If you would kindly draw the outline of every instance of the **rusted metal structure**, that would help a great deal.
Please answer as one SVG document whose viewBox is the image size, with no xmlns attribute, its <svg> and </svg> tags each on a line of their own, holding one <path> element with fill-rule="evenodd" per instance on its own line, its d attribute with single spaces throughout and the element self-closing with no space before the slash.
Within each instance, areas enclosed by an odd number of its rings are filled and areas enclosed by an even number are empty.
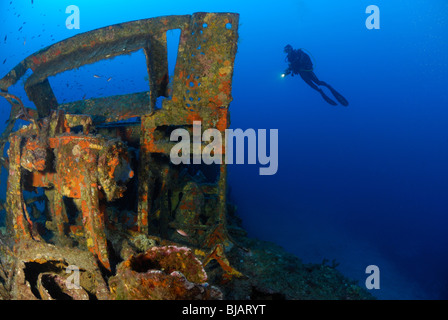
<svg viewBox="0 0 448 320">
<path fill-rule="evenodd" d="M 104 271 L 113 272 L 116 264 L 128 258 L 124 252 L 123 239 L 131 244 L 138 237 L 161 244 L 182 243 L 196 249 L 195 253 L 205 263 L 214 258 L 222 266 L 227 277 L 241 275 L 230 266 L 224 255 L 225 247 L 230 245 L 226 220 L 226 164 L 205 169 L 211 172 L 206 178 L 195 166 L 177 166 L 170 163 L 169 154 L 174 143 L 169 140 L 171 131 L 177 128 L 192 129 L 193 121 L 201 121 L 203 130 L 214 127 L 222 132 L 229 126 L 229 105 L 231 101 L 232 76 L 238 36 L 238 13 L 196 13 L 191 15 L 168 16 L 122 23 L 81 34 L 55 44 L 26 58 L 0 80 L 0 93 L 12 106 L 7 127 L 0 138 L 1 151 L 9 143 L 8 158 L 1 158 L 2 164 L 9 171 L 6 204 L 8 234 L 14 237 L 16 246 L 35 242 L 86 249 L 94 255 Z M 145 53 L 150 90 L 146 92 L 84 100 L 63 104 L 58 103 L 48 78 L 60 73 L 102 60 L 141 50 Z M 166 31 L 180 29 L 181 33 L 174 75 L 169 78 Z M 24 83 L 25 92 L 37 109 L 24 106 L 20 98 L 9 93 L 8 89 L 19 81 L 30 68 L 33 72 Z M 42 187 L 42 193 L 34 199 L 24 197 L 24 190 L 35 190 Z M 13 133 L 14 125 L 17 119 L 29 121 L 29 125 Z M 36 201 L 46 202 L 43 212 L 38 212 Z M 161 109 L 155 108 L 158 97 L 165 97 Z M 140 120 L 136 123 L 119 122 L 136 117 Z"/>
</svg>

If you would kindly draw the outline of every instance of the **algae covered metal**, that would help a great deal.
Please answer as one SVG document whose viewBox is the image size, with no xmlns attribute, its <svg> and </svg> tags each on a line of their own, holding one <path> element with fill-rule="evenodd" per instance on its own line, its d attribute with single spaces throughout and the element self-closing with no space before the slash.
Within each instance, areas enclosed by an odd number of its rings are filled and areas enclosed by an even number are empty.
<svg viewBox="0 0 448 320">
<path fill-rule="evenodd" d="M 210 261 L 212 257 L 225 267 L 225 275 L 229 278 L 243 275 L 230 266 L 222 248 L 231 245 L 226 222 L 226 164 L 214 166 L 211 178 L 205 178 L 197 167 L 173 165 L 170 161 L 170 131 L 182 127 L 190 131 L 194 121 L 201 121 L 203 129 L 216 128 L 223 132 L 229 125 L 229 105 L 231 101 L 231 84 L 238 37 L 238 13 L 196 13 L 192 15 L 169 16 L 135 21 L 110 26 L 78 35 L 50 46 L 26 58 L 0 80 L 1 96 L 11 104 L 11 114 L 0 140 L 2 151 L 9 141 L 8 158 L 2 158 L 2 163 L 9 173 L 5 208 L 6 212 L 7 240 L 12 240 L 9 246 L 4 243 L 5 251 L 20 252 L 26 247 L 34 247 L 26 256 L 14 254 L 16 273 L 25 272 L 35 278 L 28 291 L 11 287 L 12 296 L 18 298 L 23 294 L 39 298 L 52 297 L 45 289 L 45 282 L 61 288 L 64 277 L 60 269 L 69 265 L 68 258 L 54 257 L 41 258 L 52 251 L 65 250 L 68 257 L 78 249 L 90 254 L 101 278 L 113 276 L 113 283 L 132 282 L 122 266 L 150 248 L 169 243 L 177 253 L 187 244 L 193 251 L 183 259 L 195 261 L 203 268 L 200 259 Z M 102 60 L 137 51 L 144 50 L 149 86 L 146 92 L 90 99 L 61 104 L 57 101 L 48 79 L 60 73 Z M 179 28 L 181 32 L 174 75 L 168 76 L 167 31 Z M 28 99 L 34 103 L 35 109 L 24 105 L 20 98 L 8 92 L 9 88 L 19 82 L 31 68 L 32 73 L 23 83 Z M 13 133 L 14 124 L 19 118 L 30 123 Z M 188 274 L 171 278 L 172 285 L 187 281 Z M 86 271 L 85 261 L 74 256 L 73 264 Z M 83 288 L 86 294 L 105 298 L 91 288 Z M 165 97 L 161 109 L 155 109 L 158 97 Z M 26 191 L 36 191 L 39 195 L 33 198 Z M 46 204 L 40 210 L 38 203 Z M 203 293 L 211 290 L 197 289 Z M 168 281 L 160 281 L 160 287 Z M 121 291 L 121 297 L 129 297 Z"/>
<path fill-rule="evenodd" d="M 199 13 L 189 15 L 166 16 L 117 24 L 77 35 L 34 53 L 21 62 L 0 80 L 0 96 L 11 104 L 11 113 L 0 139 L 0 150 L 8 152 L 0 160 L 8 175 L 6 198 L 0 205 L 5 215 L 6 231 L 0 228 L 0 299 L 84 300 L 99 299 L 306 299 L 314 298 L 369 299 L 369 294 L 326 265 L 307 266 L 277 246 L 247 237 L 233 206 L 228 200 L 226 164 L 173 164 L 170 160 L 170 152 L 175 143 L 169 137 L 178 127 L 193 133 L 199 120 L 201 133 L 208 129 L 217 129 L 223 136 L 230 123 L 229 106 L 232 100 L 232 79 L 237 48 L 239 15 L 235 13 Z M 142 50 L 146 58 L 149 86 L 148 91 L 59 103 L 53 92 L 49 79 L 57 74 L 103 60 L 138 51 Z M 168 74 L 167 30 L 181 30 L 174 75 Z M 21 98 L 8 90 L 21 83 L 34 107 L 26 106 Z M 14 131 L 19 119 L 28 124 Z M 161 109 L 156 103 L 163 98 Z"/>
</svg>

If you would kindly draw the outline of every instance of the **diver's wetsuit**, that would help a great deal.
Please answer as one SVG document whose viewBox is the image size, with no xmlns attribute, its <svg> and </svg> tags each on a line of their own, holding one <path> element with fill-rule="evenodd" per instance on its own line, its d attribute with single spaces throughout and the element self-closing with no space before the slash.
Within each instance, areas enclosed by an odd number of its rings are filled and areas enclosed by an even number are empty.
<svg viewBox="0 0 448 320">
<path fill-rule="evenodd" d="M 319 80 L 313 71 L 313 65 L 311 60 L 309 56 L 304 52 L 300 49 L 296 50 L 289 45 L 287 45 L 283 51 L 288 54 L 286 58 L 289 63 L 289 65 L 284 74 L 285 76 L 290 74 L 293 76 L 299 74 L 304 81 L 312 88 L 319 92 L 326 102 L 332 105 L 337 105 L 337 103 L 327 96 L 319 86 L 323 86 L 327 87 L 338 101 L 340 103 L 344 106 L 348 106 L 348 101 L 340 94 L 327 83 Z"/>
</svg>

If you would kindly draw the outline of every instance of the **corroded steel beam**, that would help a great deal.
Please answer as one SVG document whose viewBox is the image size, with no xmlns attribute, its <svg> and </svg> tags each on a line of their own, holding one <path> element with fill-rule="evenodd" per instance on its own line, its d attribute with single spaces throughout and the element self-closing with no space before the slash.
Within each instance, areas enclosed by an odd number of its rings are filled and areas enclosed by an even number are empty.
<svg viewBox="0 0 448 320">
<path fill-rule="evenodd" d="M 31 86 L 43 81 L 47 78 L 56 74 L 105 59 L 112 58 L 119 55 L 127 54 L 142 48 L 147 47 L 148 41 L 152 35 L 160 34 L 172 29 L 183 28 L 190 20 L 190 15 L 180 15 L 178 16 L 169 16 L 138 20 L 109 26 L 77 35 L 43 49 L 36 53 L 31 55 L 21 62 L 2 79 L 0 79 L 0 89 L 7 90 L 10 86 L 15 84 L 26 72 L 29 69 L 33 70 L 33 74 L 27 81 L 26 87 Z"/>
<path fill-rule="evenodd" d="M 151 162 L 152 154 L 158 153 L 169 154 L 169 148 L 159 142 L 167 139 L 157 139 L 155 133 L 157 128 L 163 126 L 191 126 L 194 121 L 201 121 L 203 131 L 209 128 L 216 128 L 222 132 L 230 126 L 228 107 L 232 99 L 231 88 L 234 62 L 237 48 L 239 15 L 228 13 L 198 13 L 193 15 L 187 29 L 182 30 L 174 79 L 172 85 L 172 99 L 164 100 L 162 109 L 142 117 L 140 172 L 141 182 L 139 186 L 139 230 L 147 232 L 152 210 L 150 194 L 154 191 L 154 175 L 159 174 L 144 164 Z M 226 164 L 221 164 L 220 175 L 218 184 L 219 212 L 217 219 L 219 223 L 225 225 L 226 199 Z M 216 235 L 216 239 L 223 239 L 225 234 Z"/>
<path fill-rule="evenodd" d="M 151 105 L 145 109 L 147 113 L 153 108 L 157 97 L 167 95 L 168 73 L 166 42 L 166 31 L 173 29 L 185 29 L 191 18 L 186 15 L 151 18 L 113 25 L 84 33 L 75 36 L 45 48 L 23 60 L 5 76 L 0 81 L 0 90 L 6 91 L 21 79 L 30 68 L 34 73 L 26 80 L 25 89 L 31 101 L 35 103 L 41 117 L 47 116 L 50 109 L 54 109 L 57 105 L 53 93 L 46 82 L 48 78 L 57 74 L 105 59 L 110 59 L 123 54 L 129 54 L 140 49 L 144 49 L 147 59 L 148 68 L 151 91 Z"/>
</svg>

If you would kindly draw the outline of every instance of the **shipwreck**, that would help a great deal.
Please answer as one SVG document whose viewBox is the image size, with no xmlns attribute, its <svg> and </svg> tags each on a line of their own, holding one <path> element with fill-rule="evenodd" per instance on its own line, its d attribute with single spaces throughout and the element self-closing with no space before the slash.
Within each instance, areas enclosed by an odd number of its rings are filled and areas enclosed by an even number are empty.
<svg viewBox="0 0 448 320">
<path fill-rule="evenodd" d="M 332 273 L 339 283 L 348 281 L 327 265 L 312 267 L 302 265 L 298 259 L 287 254 L 277 247 L 248 239 L 227 197 L 227 164 L 202 167 L 198 165 L 172 165 L 169 157 L 171 146 L 170 133 L 178 127 L 192 131 L 193 121 L 201 121 L 202 129 L 214 128 L 223 132 L 229 127 L 232 79 L 237 48 L 239 15 L 235 13 L 195 13 L 191 15 L 166 16 L 117 24 L 77 35 L 38 51 L 22 61 L 0 80 L 0 95 L 11 104 L 11 113 L 5 129 L 0 138 L 0 149 L 8 152 L 0 161 L 8 173 L 6 198 L 2 205 L 5 229 L 0 238 L 0 299 L 199 299 L 296 298 L 319 297 L 310 284 L 296 282 L 297 288 L 287 282 L 316 270 Z M 106 59 L 128 54 L 142 49 L 146 58 L 149 87 L 145 92 L 88 99 L 67 103 L 58 103 L 48 79 L 58 74 Z M 167 30 L 181 29 L 174 75 L 168 76 Z M 9 88 L 21 82 L 33 107 L 24 105 L 21 98 L 9 92 Z M 364 297 L 361 289 L 351 283 L 339 296 Z M 14 131 L 19 119 L 28 124 Z M 164 97 L 161 108 L 155 107 L 159 97 Z M 69 286 L 69 279 L 77 282 Z M 32 74 L 24 79 L 30 69 Z"/>
</svg>

